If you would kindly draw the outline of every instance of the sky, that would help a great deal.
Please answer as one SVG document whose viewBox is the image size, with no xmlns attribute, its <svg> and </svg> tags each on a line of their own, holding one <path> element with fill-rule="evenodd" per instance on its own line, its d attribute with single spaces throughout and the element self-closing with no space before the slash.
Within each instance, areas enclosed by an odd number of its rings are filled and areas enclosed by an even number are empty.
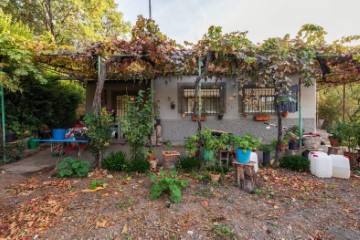
<svg viewBox="0 0 360 240">
<path fill-rule="evenodd" d="M 184 39 L 190 42 L 195 42 L 201 39 L 203 35 L 211 25 L 222 26 L 223 32 L 242 31 L 248 31 L 248 38 L 255 43 L 261 42 L 270 37 L 282 37 L 289 32 L 293 38 L 303 24 L 310 23 L 316 24 L 323 27 L 328 33 L 326 40 L 331 41 L 338 39 L 344 36 L 360 34 L 360 0 L 151 0 L 152 12 L 152 17 L 159 26 L 162 32 L 179 43 L 183 43 Z M 136 22 L 137 16 L 141 14 L 148 19 L 149 15 L 149 0 L 114 0 L 118 3 L 118 8 L 124 15 L 124 19 L 129 21 L 133 24 Z"/>
</svg>

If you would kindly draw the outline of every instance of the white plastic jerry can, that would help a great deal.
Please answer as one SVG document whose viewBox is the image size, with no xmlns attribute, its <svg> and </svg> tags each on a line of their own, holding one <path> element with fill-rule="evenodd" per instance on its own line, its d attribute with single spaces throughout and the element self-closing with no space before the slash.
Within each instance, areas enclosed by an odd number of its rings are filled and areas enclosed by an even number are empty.
<svg viewBox="0 0 360 240">
<path fill-rule="evenodd" d="M 333 169 L 332 176 L 337 178 L 348 179 L 350 178 L 350 164 L 349 160 L 346 156 L 340 155 L 331 154 L 328 156 L 332 159 Z"/>
<path fill-rule="evenodd" d="M 255 162 L 254 169 L 255 173 L 258 172 L 259 167 L 258 166 L 258 156 L 256 152 L 251 152 L 250 157 L 250 162 Z"/>
<path fill-rule="evenodd" d="M 332 160 L 327 154 L 323 152 L 316 151 L 314 152 L 310 152 L 309 157 L 309 159 L 311 163 L 310 167 L 312 170 L 312 174 L 320 178 L 331 178 L 332 176 Z"/>
</svg>

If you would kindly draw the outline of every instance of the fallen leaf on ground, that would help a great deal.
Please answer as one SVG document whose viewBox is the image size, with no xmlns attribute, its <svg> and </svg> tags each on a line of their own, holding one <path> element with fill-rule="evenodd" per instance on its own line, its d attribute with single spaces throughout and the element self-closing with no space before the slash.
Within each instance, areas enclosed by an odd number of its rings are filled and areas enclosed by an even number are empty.
<svg viewBox="0 0 360 240">
<path fill-rule="evenodd" d="M 121 234 L 128 234 L 128 229 L 127 224 L 125 224 L 122 230 Z"/>
<path fill-rule="evenodd" d="M 94 189 L 85 189 L 81 191 L 83 192 L 94 192 L 105 189 L 104 187 L 97 187 Z"/>
</svg>

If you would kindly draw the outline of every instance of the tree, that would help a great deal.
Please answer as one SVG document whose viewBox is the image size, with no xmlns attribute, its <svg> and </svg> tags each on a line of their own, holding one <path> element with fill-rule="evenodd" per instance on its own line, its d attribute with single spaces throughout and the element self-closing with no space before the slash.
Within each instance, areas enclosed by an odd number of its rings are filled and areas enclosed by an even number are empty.
<svg viewBox="0 0 360 240">
<path fill-rule="evenodd" d="M 120 36 L 123 37 L 129 32 L 130 23 L 123 20 L 123 16 L 121 12 L 117 11 L 117 6 L 113 0 L 64 0 L 60 1 L 56 0 L 40 0 L 36 1 L 30 0 L 0 0 L 0 4 L 5 13 L 12 15 L 13 19 L 29 26 L 33 30 L 36 35 L 48 35 L 55 40 L 56 43 L 61 44 L 78 45 L 90 41 L 101 41 L 108 37 Z"/>
<path fill-rule="evenodd" d="M 36 44 L 32 37 L 32 33 L 26 25 L 18 22 L 13 22 L 11 16 L 4 14 L 0 9 L 0 70 L 0 84 L 9 91 L 15 91 L 19 89 L 20 78 L 30 75 L 40 82 L 45 83 L 46 81 L 43 77 L 41 72 L 34 59 Z"/>
</svg>

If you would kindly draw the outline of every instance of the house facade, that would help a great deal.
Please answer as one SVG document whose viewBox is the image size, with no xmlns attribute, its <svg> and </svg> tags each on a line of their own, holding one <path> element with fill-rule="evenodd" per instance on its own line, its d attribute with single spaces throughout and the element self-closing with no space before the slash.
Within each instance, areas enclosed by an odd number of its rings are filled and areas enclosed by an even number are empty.
<svg viewBox="0 0 360 240">
<path fill-rule="evenodd" d="M 202 114 L 206 116 L 206 120 L 202 122 L 202 126 L 217 130 L 229 132 L 240 136 L 250 133 L 257 137 L 261 137 L 264 142 L 270 142 L 277 134 L 277 127 L 267 128 L 263 121 L 255 121 L 253 116 L 260 113 L 270 115 L 270 119 L 265 122 L 276 124 L 277 118 L 274 107 L 274 89 L 270 88 L 259 88 L 250 85 L 242 87 L 235 80 L 227 79 L 220 80 L 222 81 L 209 80 L 201 82 L 200 99 L 202 107 Z M 146 89 L 151 87 L 154 91 L 153 101 L 158 106 L 162 129 L 162 136 L 163 140 L 169 140 L 175 144 L 181 144 L 187 136 L 194 134 L 197 129 L 197 122 L 192 121 L 192 110 L 194 95 L 194 88 L 195 76 L 189 76 L 181 79 L 171 78 L 173 79 L 160 78 L 144 83 L 116 81 L 106 81 L 104 87 L 102 99 L 102 105 L 107 107 L 107 109 L 114 109 L 116 117 L 119 118 L 125 114 L 125 106 L 124 102 L 127 97 L 136 96 L 139 89 Z M 289 112 L 287 117 L 283 119 L 283 125 L 289 127 L 293 125 L 299 125 L 299 99 L 301 98 L 303 126 L 306 132 L 316 132 L 316 88 L 315 84 L 310 87 L 302 87 L 300 98 L 298 88 L 298 78 L 293 76 L 292 80 L 293 98 L 295 101 L 290 104 L 292 106 L 282 106 Z M 96 84 L 92 83 L 88 83 L 86 89 L 86 111 L 91 112 L 92 101 L 95 93 Z M 219 115 L 223 115 L 222 120 L 219 120 Z"/>
</svg>

